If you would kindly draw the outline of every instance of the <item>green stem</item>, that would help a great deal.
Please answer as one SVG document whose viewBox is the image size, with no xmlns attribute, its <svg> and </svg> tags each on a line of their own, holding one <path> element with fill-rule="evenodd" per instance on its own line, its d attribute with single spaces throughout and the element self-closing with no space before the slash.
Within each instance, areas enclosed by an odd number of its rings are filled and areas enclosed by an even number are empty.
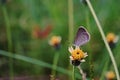
<svg viewBox="0 0 120 80">
<path fill-rule="evenodd" d="M 53 66 L 52 73 L 51 73 L 53 77 L 51 80 L 55 80 L 54 79 L 56 76 L 56 71 L 55 71 L 57 67 L 59 57 L 59 53 L 57 52 L 56 51 L 53 61 Z"/>
<path fill-rule="evenodd" d="M 82 76 L 82 80 L 86 80 L 86 75 L 83 71 L 81 67 L 82 66 L 78 66 L 79 71 Z"/>
<path fill-rule="evenodd" d="M 119 73 L 115 59 L 111 50 L 106 40 L 105 35 L 102 28 L 100 23 L 93 8 L 90 1 L 88 0 L 86 0 L 86 1 L 91 12 L 93 16 L 99 30 L 101 34 L 103 40 L 108 51 L 110 57 L 115 70 L 116 75 L 117 79 L 118 80 L 120 80 Z"/>
<path fill-rule="evenodd" d="M 3 13 L 6 26 L 7 37 L 8 41 L 8 51 L 11 52 L 12 50 L 12 42 L 11 35 L 10 24 L 7 12 L 5 5 L 3 5 L 2 10 L 3 8 Z M 10 80 L 13 80 L 14 73 L 13 72 L 13 60 L 10 56 L 9 58 L 9 62 L 10 76 Z"/>
<path fill-rule="evenodd" d="M 69 38 L 70 46 L 72 44 L 74 33 L 74 29 L 73 25 L 74 27 L 73 16 L 73 1 L 72 0 L 68 0 L 68 17 L 69 23 L 68 21 L 69 31 Z"/>
<path fill-rule="evenodd" d="M 75 66 L 73 66 L 72 78 L 72 80 L 75 80 Z"/>
<path fill-rule="evenodd" d="M 72 0 L 68 0 L 68 22 L 69 36 L 68 37 L 70 45 L 70 47 L 73 41 L 74 33 L 74 26 L 73 28 L 74 24 L 74 23 L 73 19 L 74 21 L 73 16 L 73 1 Z M 73 68 L 73 72 L 72 77 L 73 78 L 69 77 L 69 80 L 73 79 L 74 80 L 74 76 L 75 72 L 74 71 L 74 66 Z M 68 67 L 71 71 L 72 68 L 70 64 L 69 65 Z"/>
</svg>

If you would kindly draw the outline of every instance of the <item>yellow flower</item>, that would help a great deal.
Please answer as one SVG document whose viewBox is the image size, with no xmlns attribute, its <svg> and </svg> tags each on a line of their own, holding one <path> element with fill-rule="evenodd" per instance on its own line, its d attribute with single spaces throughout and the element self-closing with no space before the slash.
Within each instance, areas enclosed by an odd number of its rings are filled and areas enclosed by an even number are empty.
<svg viewBox="0 0 120 80">
<path fill-rule="evenodd" d="M 86 61 L 83 59 L 88 56 L 86 52 L 85 54 L 77 45 L 74 50 L 73 47 L 69 47 L 69 51 L 71 54 L 70 59 L 73 60 L 77 60 L 81 62 L 82 62 Z"/>
<path fill-rule="evenodd" d="M 55 47 L 58 46 L 61 42 L 61 37 L 59 36 L 52 36 L 49 42 L 50 45 Z"/>
<path fill-rule="evenodd" d="M 106 76 L 107 80 L 110 80 L 115 79 L 115 73 L 112 71 L 110 71 L 106 73 Z"/>
<path fill-rule="evenodd" d="M 113 33 L 108 33 L 106 37 L 108 43 L 112 42 L 115 43 L 118 41 L 118 36 L 117 36 Z"/>
</svg>

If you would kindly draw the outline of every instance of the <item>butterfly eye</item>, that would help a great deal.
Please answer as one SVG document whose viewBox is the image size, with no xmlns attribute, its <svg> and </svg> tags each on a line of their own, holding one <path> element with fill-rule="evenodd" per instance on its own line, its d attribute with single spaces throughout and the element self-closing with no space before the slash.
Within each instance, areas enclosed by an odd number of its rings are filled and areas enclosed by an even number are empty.
<svg viewBox="0 0 120 80">
<path fill-rule="evenodd" d="M 86 43 L 90 40 L 90 36 L 88 32 L 85 28 L 81 26 L 78 30 L 76 35 L 75 38 L 74 42 L 74 46 L 80 46 Z"/>
</svg>

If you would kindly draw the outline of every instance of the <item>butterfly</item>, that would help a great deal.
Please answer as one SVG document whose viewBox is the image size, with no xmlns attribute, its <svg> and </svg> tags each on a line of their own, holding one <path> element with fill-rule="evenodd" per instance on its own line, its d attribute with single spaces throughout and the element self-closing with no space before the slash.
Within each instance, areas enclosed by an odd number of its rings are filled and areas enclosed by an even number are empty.
<svg viewBox="0 0 120 80">
<path fill-rule="evenodd" d="M 75 39 L 73 45 L 76 46 L 80 46 L 85 44 L 90 40 L 90 36 L 87 30 L 82 26 L 80 26 L 76 34 Z"/>
<path fill-rule="evenodd" d="M 50 25 L 46 26 L 46 28 L 42 29 L 39 27 L 38 26 L 34 28 L 33 32 L 33 36 L 36 38 L 44 39 L 45 38 L 49 35 L 52 29 L 52 27 L 53 26 Z"/>
</svg>

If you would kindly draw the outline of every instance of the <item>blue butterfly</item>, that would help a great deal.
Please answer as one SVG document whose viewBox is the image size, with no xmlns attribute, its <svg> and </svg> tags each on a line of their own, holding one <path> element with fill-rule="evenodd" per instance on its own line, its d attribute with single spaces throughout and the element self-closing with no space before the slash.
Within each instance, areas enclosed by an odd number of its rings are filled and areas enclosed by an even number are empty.
<svg viewBox="0 0 120 80">
<path fill-rule="evenodd" d="M 75 37 L 74 44 L 72 45 L 76 46 L 80 46 L 85 44 L 90 40 L 90 36 L 87 30 L 82 26 L 79 27 L 81 28 L 79 28 Z"/>
</svg>

